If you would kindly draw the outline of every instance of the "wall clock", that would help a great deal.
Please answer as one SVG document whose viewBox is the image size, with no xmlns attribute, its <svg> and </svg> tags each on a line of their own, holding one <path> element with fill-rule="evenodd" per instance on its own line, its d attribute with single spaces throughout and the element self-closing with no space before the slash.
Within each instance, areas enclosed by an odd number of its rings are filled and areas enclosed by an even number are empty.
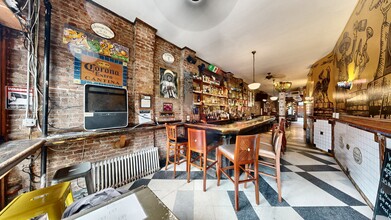
<svg viewBox="0 0 391 220">
<path fill-rule="evenodd" d="M 162 59 L 163 57 L 164 62 L 171 64 L 175 61 L 173 60 L 175 60 L 173 55 L 169 53 L 165 53 L 162 55 Z"/>
</svg>

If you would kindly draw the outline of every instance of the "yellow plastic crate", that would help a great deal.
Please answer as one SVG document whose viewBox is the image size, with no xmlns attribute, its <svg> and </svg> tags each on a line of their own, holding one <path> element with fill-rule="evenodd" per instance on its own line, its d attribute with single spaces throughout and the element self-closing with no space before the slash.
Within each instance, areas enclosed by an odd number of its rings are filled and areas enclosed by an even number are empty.
<svg viewBox="0 0 391 220">
<path fill-rule="evenodd" d="M 7 219 L 7 220 L 18 219 L 18 220 L 25 219 L 31 219 L 31 218 L 47 214 L 47 215 L 50 220 L 57 219 L 61 219 L 62 214 L 68 205 L 69 206 L 73 201 L 73 197 L 72 192 L 70 186 L 70 182 L 64 182 L 52 186 L 40 189 L 22 194 L 17 197 L 0 212 L 0 220 Z"/>
</svg>

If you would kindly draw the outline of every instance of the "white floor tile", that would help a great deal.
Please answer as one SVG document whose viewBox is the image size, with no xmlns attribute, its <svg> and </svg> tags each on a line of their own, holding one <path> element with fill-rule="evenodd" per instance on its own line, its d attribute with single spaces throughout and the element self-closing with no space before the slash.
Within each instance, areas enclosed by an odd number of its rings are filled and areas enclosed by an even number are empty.
<svg viewBox="0 0 391 220">
<path fill-rule="evenodd" d="M 289 207 L 254 207 L 254 209 L 259 218 L 259 219 L 276 220 L 288 220 L 286 219 L 293 220 L 303 220 L 303 219 L 293 208 Z"/>
<path fill-rule="evenodd" d="M 292 164 L 297 165 L 324 165 L 324 163 L 318 161 L 310 158 L 299 153 L 291 152 L 287 153 L 283 156 L 283 158 L 284 160 Z"/>
<path fill-rule="evenodd" d="M 215 218 L 217 220 L 235 220 L 237 219 L 236 214 L 232 205 L 228 206 L 214 206 L 214 210 Z"/>
<path fill-rule="evenodd" d="M 370 219 L 372 219 L 373 215 L 373 211 L 370 207 L 366 206 L 351 206 L 351 208 L 352 208 L 359 212 Z"/>
<path fill-rule="evenodd" d="M 287 181 L 283 183 L 281 189 L 282 193 L 282 197 L 292 206 L 346 206 L 346 204 L 337 199 L 321 189 L 315 185 L 311 183 L 306 180 L 300 180 L 296 181 L 292 179 L 291 181 Z M 277 187 L 276 184 L 270 184 L 275 191 Z"/>
<path fill-rule="evenodd" d="M 293 172 L 305 172 L 305 171 L 296 166 L 292 165 L 284 165 L 284 166 Z"/>
</svg>

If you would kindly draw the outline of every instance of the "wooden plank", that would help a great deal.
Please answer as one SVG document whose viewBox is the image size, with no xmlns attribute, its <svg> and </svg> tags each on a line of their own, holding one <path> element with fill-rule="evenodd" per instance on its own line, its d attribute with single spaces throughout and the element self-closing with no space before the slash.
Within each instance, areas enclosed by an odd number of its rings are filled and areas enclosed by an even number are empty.
<svg viewBox="0 0 391 220">
<path fill-rule="evenodd" d="M 377 133 L 380 133 L 390 137 L 391 135 L 391 120 L 382 119 L 368 118 L 356 116 L 341 115 L 339 119 L 335 120 L 342 123 L 346 123 L 352 126 L 357 127 L 361 129 Z"/>
<path fill-rule="evenodd" d="M 28 156 L 34 153 L 45 143 L 45 139 L 33 139 L 31 140 L 22 140 L 12 141 L 6 142 L 0 145 L 0 176 L 1 176 L 11 169 L 23 160 Z"/>
</svg>

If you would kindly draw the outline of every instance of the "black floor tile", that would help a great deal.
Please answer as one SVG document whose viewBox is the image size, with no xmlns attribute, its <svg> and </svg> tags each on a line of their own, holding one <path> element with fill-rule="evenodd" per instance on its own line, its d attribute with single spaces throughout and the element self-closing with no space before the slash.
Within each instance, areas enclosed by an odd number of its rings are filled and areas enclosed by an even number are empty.
<svg viewBox="0 0 391 220">
<path fill-rule="evenodd" d="M 265 198 L 271 206 L 289 206 L 289 205 L 282 197 L 282 201 L 280 204 L 278 201 L 278 193 L 262 178 L 264 177 L 260 177 L 259 180 L 259 190 L 260 192 Z M 268 178 L 270 177 L 266 177 L 264 178 Z M 283 195 L 282 196 L 283 198 Z"/>
<path fill-rule="evenodd" d="M 136 181 L 135 181 L 129 189 L 130 190 L 136 189 L 137 188 L 141 186 L 148 186 L 148 185 L 150 181 L 150 179 L 140 179 Z"/>
<path fill-rule="evenodd" d="M 308 173 L 304 172 L 298 172 L 296 173 L 312 183 L 331 195 L 348 205 L 351 206 L 364 206 L 367 205 L 363 203 L 354 198 L 349 195 L 330 185 L 323 181 Z"/>
<path fill-rule="evenodd" d="M 250 202 L 244 192 L 240 191 L 239 192 L 239 211 L 236 212 L 236 215 L 238 219 L 243 220 L 254 220 L 259 219 Z M 233 191 L 227 191 L 228 194 L 230 198 L 233 208 L 235 208 L 235 192 Z"/>
<path fill-rule="evenodd" d="M 357 220 L 367 220 L 368 218 L 350 207 L 293 207 L 293 208 L 300 216 L 306 220 L 331 220 L 329 219 L 338 220 L 348 220 L 352 219 Z"/>
<path fill-rule="evenodd" d="M 298 152 L 301 154 L 315 160 L 323 163 L 329 165 L 335 165 L 336 163 L 326 160 L 325 160 L 314 155 L 310 153 L 302 152 Z"/>
<path fill-rule="evenodd" d="M 298 165 L 296 166 L 303 170 L 307 172 L 324 171 L 341 171 L 333 167 L 326 165 Z"/>
</svg>

